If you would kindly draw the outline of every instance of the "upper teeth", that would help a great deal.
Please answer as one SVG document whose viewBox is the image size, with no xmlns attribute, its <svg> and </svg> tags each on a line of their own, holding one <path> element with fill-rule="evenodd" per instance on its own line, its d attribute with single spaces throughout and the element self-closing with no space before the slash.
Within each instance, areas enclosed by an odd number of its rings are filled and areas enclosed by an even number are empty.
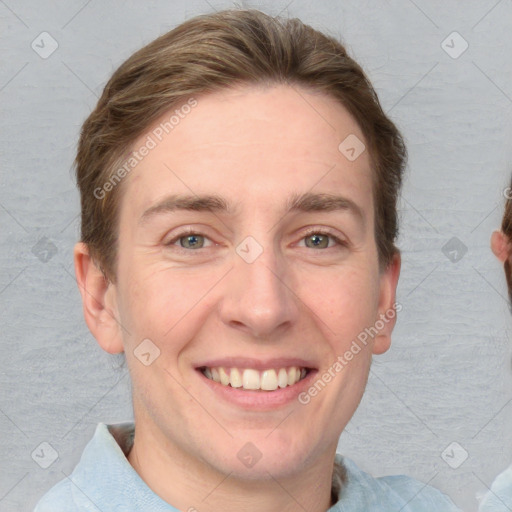
<svg viewBox="0 0 512 512">
<path fill-rule="evenodd" d="M 203 374 L 210 379 L 220 383 L 225 386 L 230 386 L 236 388 L 241 388 L 249 390 L 266 390 L 271 391 L 293 385 L 306 375 L 306 368 L 294 367 L 275 369 L 268 369 L 260 372 L 254 369 L 246 369 L 215 367 L 207 367 L 203 369 Z"/>
</svg>

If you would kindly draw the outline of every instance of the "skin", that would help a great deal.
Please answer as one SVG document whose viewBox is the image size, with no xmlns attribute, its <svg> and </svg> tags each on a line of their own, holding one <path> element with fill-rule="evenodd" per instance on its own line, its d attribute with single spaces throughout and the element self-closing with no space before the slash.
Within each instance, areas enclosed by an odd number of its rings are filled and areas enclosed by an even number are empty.
<svg viewBox="0 0 512 512">
<path fill-rule="evenodd" d="M 333 462 L 339 436 L 357 408 L 366 384 L 372 356 L 388 350 L 395 321 L 391 320 L 307 406 L 296 401 L 265 411 L 237 406 L 218 397 L 195 368 L 198 362 L 221 357 L 248 357 L 259 359 L 296 356 L 313 362 L 320 373 L 331 366 L 359 334 L 393 306 L 400 267 L 399 254 L 384 271 L 380 272 L 375 238 L 370 159 L 366 150 L 352 163 L 337 148 L 350 133 L 365 141 L 357 124 L 344 107 L 329 97 L 282 85 L 264 88 L 246 87 L 200 96 L 197 107 L 139 163 L 122 184 L 117 275 L 115 285 L 106 281 L 81 242 L 75 246 L 75 270 L 82 295 L 86 322 L 101 347 L 112 354 L 124 351 L 132 380 L 136 436 L 128 459 L 147 485 L 166 501 L 181 510 L 220 511 L 295 511 L 299 508 L 319 512 L 329 508 Z M 217 194 L 233 205 L 233 212 L 173 211 L 140 217 L 169 194 Z M 361 218 L 350 210 L 293 212 L 285 207 L 291 193 L 337 194 L 349 199 L 360 209 Z M 263 253 L 250 265 L 236 253 L 236 247 L 249 235 L 263 248 Z M 147 337 L 160 349 L 160 356 L 149 366 L 142 365 L 133 351 Z M 243 466 L 236 454 L 249 441 L 263 454 L 253 468 Z M 342 245 L 329 238 L 328 247 L 311 246 L 307 229 L 326 230 L 343 241 Z M 206 237 L 202 249 L 181 248 L 186 227 Z M 133 146 L 138 148 L 151 132 L 151 127 Z"/>
<path fill-rule="evenodd" d="M 505 262 L 508 256 L 509 252 L 509 242 L 505 234 L 500 230 L 495 230 L 491 236 L 491 248 L 493 252 L 500 262 L 503 263 Z"/>
</svg>

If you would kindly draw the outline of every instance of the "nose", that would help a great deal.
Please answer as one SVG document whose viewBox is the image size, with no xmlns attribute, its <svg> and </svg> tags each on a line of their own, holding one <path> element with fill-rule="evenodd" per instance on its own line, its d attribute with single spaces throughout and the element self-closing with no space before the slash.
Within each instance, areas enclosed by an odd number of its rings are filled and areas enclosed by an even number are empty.
<svg viewBox="0 0 512 512">
<path fill-rule="evenodd" d="M 242 252 L 235 254 L 233 270 L 227 276 L 226 287 L 220 310 L 221 319 L 226 325 L 239 330 L 251 337 L 259 339 L 274 340 L 276 335 L 281 335 L 297 321 L 299 313 L 299 300 L 293 290 L 293 285 L 290 281 L 291 273 L 288 266 L 282 257 L 271 248 L 265 247 L 260 255 L 253 261 L 244 259 Z"/>
</svg>

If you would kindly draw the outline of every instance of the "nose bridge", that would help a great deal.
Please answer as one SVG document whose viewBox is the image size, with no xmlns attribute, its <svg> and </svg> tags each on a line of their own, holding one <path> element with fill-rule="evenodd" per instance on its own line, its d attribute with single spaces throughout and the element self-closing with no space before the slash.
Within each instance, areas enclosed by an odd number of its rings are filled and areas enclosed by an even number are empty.
<svg viewBox="0 0 512 512">
<path fill-rule="evenodd" d="M 286 263 L 279 251 L 278 247 L 275 247 L 267 233 L 265 239 L 265 244 L 260 244 L 254 237 L 247 237 L 237 246 L 233 269 L 230 273 L 229 290 L 225 297 L 222 311 L 223 321 L 233 327 L 241 329 L 255 337 L 271 336 L 273 332 L 293 323 L 297 317 L 298 310 L 295 297 L 288 287 L 285 282 L 288 273 Z"/>
</svg>

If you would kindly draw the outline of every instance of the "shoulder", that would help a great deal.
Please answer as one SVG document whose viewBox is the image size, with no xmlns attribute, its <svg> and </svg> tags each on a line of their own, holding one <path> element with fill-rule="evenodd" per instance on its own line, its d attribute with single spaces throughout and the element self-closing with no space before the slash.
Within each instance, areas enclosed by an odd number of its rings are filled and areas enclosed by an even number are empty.
<svg viewBox="0 0 512 512">
<path fill-rule="evenodd" d="M 374 510 L 385 511 L 400 510 L 404 512 L 452 512 L 461 512 L 451 500 L 438 490 L 415 479 L 404 475 L 387 476 L 376 478 L 363 471 L 350 459 L 337 455 L 335 461 L 346 469 L 346 483 L 340 494 L 340 507 L 332 509 L 342 511 L 361 510 L 361 504 L 368 511 Z"/>
<path fill-rule="evenodd" d="M 71 484 L 67 479 L 64 479 L 51 488 L 40 500 L 35 507 L 34 512 L 74 512 L 76 508 L 71 508 L 74 504 L 74 502 Z"/>
<path fill-rule="evenodd" d="M 97 512 L 99 501 L 108 501 L 110 497 L 102 495 L 102 490 L 106 482 L 116 477 L 122 482 L 131 469 L 125 457 L 124 452 L 129 450 L 131 440 L 133 436 L 134 425 L 130 423 L 114 425 L 99 423 L 96 427 L 93 438 L 88 442 L 83 451 L 79 462 L 71 474 L 59 482 L 46 493 L 37 504 L 33 512 Z M 119 436 L 119 442 L 114 435 Z"/>
<path fill-rule="evenodd" d="M 455 505 L 450 498 L 437 489 L 420 481 L 404 475 L 397 476 L 388 476 L 377 479 L 381 481 L 387 485 L 405 501 L 415 512 L 436 510 L 438 512 L 450 512 L 461 511 Z"/>
<path fill-rule="evenodd" d="M 512 508 L 512 464 L 506 470 L 496 477 L 489 491 L 485 495 L 480 503 L 479 512 L 493 512 L 510 511 Z"/>
</svg>

